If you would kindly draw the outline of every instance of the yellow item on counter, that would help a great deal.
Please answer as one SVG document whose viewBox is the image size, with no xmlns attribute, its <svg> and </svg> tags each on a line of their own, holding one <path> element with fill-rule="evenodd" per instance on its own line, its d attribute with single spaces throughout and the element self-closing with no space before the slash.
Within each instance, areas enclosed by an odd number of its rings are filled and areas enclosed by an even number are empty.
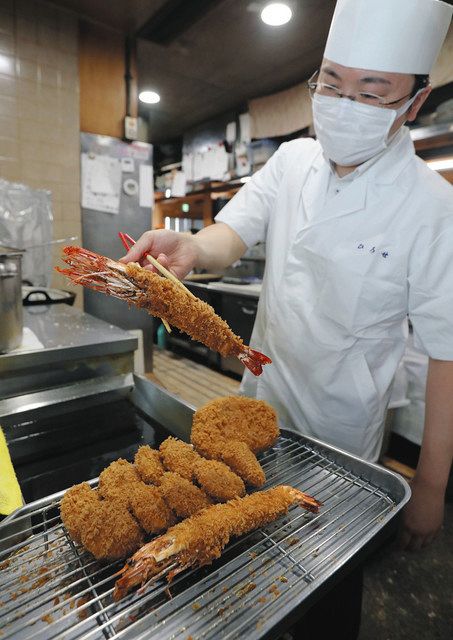
<svg viewBox="0 0 453 640">
<path fill-rule="evenodd" d="M 15 510 L 23 505 L 23 501 L 20 487 L 16 475 L 11 459 L 4 434 L 0 426 L 0 514 L 7 516 Z"/>
</svg>

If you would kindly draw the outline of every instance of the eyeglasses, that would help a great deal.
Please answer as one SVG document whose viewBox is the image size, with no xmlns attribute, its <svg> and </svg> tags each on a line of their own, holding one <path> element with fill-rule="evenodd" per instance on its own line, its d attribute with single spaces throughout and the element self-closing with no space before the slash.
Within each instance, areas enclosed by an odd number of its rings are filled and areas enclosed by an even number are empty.
<svg viewBox="0 0 453 640">
<path fill-rule="evenodd" d="M 359 92 L 352 96 L 344 94 L 336 87 L 327 83 L 314 81 L 315 77 L 320 73 L 318 69 L 310 78 L 307 83 L 309 90 L 310 96 L 313 100 L 314 93 L 317 92 L 322 95 L 340 98 L 345 97 L 361 103 L 374 105 L 382 107 L 390 106 L 396 104 L 405 98 L 407 98 L 412 94 L 408 94 L 395 100 L 388 102 L 381 96 L 366 92 Z"/>
</svg>

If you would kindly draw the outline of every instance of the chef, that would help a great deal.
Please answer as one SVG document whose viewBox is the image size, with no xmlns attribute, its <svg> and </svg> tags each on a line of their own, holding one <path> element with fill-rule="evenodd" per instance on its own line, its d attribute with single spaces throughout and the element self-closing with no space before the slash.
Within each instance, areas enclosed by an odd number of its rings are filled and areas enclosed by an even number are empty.
<svg viewBox="0 0 453 640">
<path fill-rule="evenodd" d="M 145 233 L 123 260 L 137 260 L 148 250 L 180 278 L 193 268 L 220 269 L 239 259 L 247 249 L 259 241 L 266 242 L 266 268 L 251 345 L 274 360 L 258 379 L 246 371 L 242 383 L 242 393 L 269 401 L 278 411 L 281 423 L 373 462 L 380 454 L 385 417 L 395 371 L 405 349 L 408 314 L 414 327 L 415 344 L 429 356 L 424 437 L 410 501 L 404 515 L 403 545 L 416 549 L 430 542 L 442 525 L 445 489 L 453 456 L 453 188 L 416 156 L 406 123 L 414 120 L 430 92 L 429 75 L 451 22 L 452 7 L 439 0 L 338 0 L 320 69 L 309 79 L 317 141 L 307 138 L 285 143 L 216 217 L 216 223 L 191 237 L 164 230 Z"/>
</svg>

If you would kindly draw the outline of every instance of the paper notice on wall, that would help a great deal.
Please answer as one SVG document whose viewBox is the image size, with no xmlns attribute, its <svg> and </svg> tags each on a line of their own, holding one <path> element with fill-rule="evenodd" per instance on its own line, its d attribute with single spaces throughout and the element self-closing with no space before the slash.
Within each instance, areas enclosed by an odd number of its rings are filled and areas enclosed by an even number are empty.
<svg viewBox="0 0 453 640">
<path fill-rule="evenodd" d="M 121 163 L 119 159 L 106 156 L 102 156 L 91 153 L 82 153 L 81 170 L 82 208 L 106 212 L 114 214 L 118 214 L 119 210 L 121 186 Z"/>
<path fill-rule="evenodd" d="M 153 173 L 152 165 L 147 165 L 141 164 L 139 168 L 139 205 L 142 207 L 147 207 L 152 208 L 154 205 Z"/>
</svg>

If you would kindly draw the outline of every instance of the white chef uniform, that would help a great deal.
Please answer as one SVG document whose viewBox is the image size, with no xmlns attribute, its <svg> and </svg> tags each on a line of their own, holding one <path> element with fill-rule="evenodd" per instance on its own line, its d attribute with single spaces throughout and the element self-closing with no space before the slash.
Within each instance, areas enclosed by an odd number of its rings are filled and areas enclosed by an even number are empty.
<svg viewBox="0 0 453 640">
<path fill-rule="evenodd" d="M 433 358 L 453 360 L 453 188 L 416 156 L 409 132 L 404 126 L 387 150 L 334 196 L 325 198 L 332 170 L 318 142 L 306 138 L 283 144 L 270 160 L 215 218 L 232 227 L 249 247 L 260 241 L 266 242 L 266 270 L 251 344 L 274 360 L 258 379 L 246 371 L 242 385 L 243 393 L 269 401 L 277 410 L 282 424 L 374 461 L 380 452 L 385 413 L 394 374 L 405 348 L 408 312 L 414 328 L 416 346 Z"/>
</svg>

